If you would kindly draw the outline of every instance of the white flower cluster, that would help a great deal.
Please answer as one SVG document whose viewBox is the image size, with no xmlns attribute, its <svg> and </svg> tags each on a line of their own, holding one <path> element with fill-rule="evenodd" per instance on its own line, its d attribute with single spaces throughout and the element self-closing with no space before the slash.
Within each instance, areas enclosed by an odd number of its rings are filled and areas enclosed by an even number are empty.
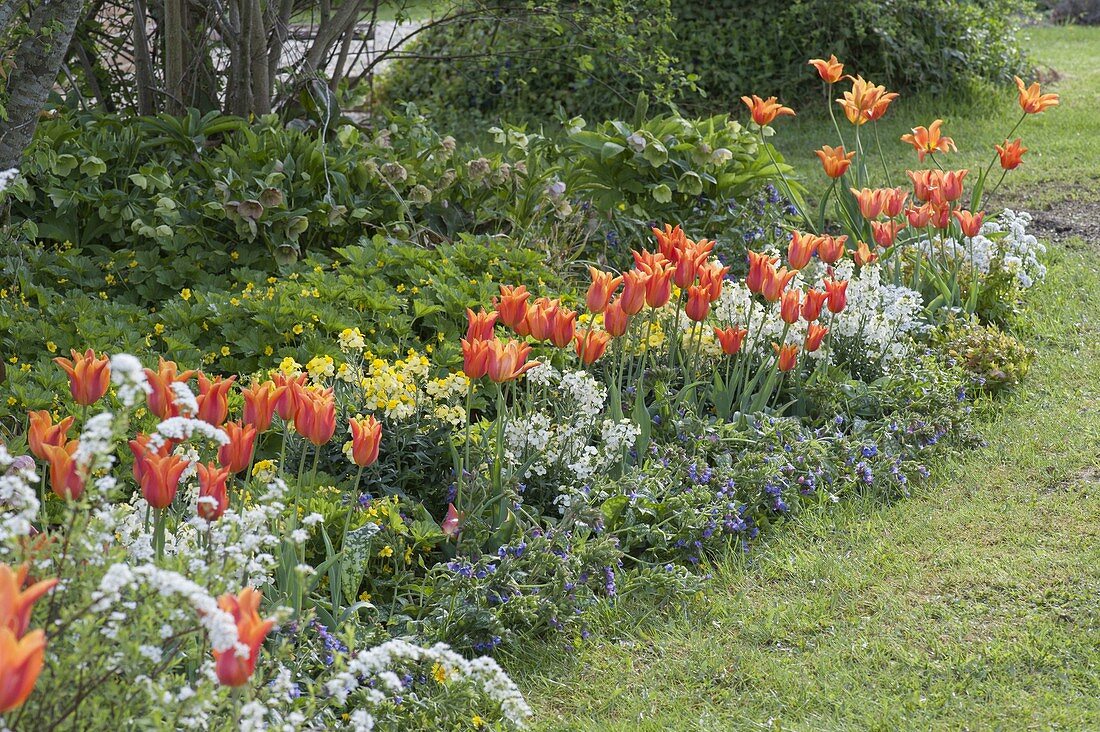
<svg viewBox="0 0 1100 732">
<path fill-rule="evenodd" d="M 906 287 L 882 282 L 882 268 L 876 263 L 863 266 L 858 275 L 853 277 L 854 263 L 849 259 L 838 264 L 834 278 L 848 280 L 847 305 L 843 311 L 835 316 L 821 319 L 831 328 L 833 338 L 844 338 L 852 340 L 849 357 L 860 355 L 865 363 L 886 367 L 909 356 L 912 349 L 911 335 L 923 327 L 923 300 L 919 293 Z M 824 286 L 818 281 L 819 289 Z"/>
<path fill-rule="evenodd" d="M 33 485 L 39 478 L 35 472 L 33 461 L 23 456 L 13 457 L 0 441 L 0 548 L 6 549 L 14 539 L 30 535 L 33 521 L 39 510 L 40 504 Z"/>
<path fill-rule="evenodd" d="M 0 193 L 2 193 L 19 174 L 19 170 L 16 168 L 11 168 L 9 169 L 0 171 Z"/>
<path fill-rule="evenodd" d="M 1027 289 L 1046 276 L 1046 267 L 1040 261 L 1040 257 L 1046 253 L 1046 247 L 1026 230 L 1032 219 L 1029 213 L 1005 209 L 997 218 L 984 222 L 977 236 L 959 241 L 948 238 L 942 245 L 926 240 L 921 243 L 921 248 L 930 257 L 945 257 L 950 260 L 960 260 L 983 276 L 1005 272 L 1014 276 L 1021 287 Z"/>
<path fill-rule="evenodd" d="M 367 705 L 379 705 L 387 699 L 386 692 L 396 694 L 404 690 L 404 684 L 394 669 L 409 664 L 438 664 L 451 682 L 464 681 L 477 686 L 489 699 L 500 705 L 504 719 L 515 727 L 523 727 L 531 712 L 516 685 L 492 658 L 484 657 L 469 660 L 454 652 L 446 644 L 437 644 L 428 648 L 415 645 L 400 639 L 395 639 L 356 654 L 349 660 L 346 670 L 338 673 L 324 685 L 326 690 L 340 705 L 346 704 L 352 694 L 361 690 Z M 353 729 L 366 731 L 374 728 L 374 720 L 362 703 L 357 703 L 359 713 L 352 717 Z"/>
<path fill-rule="evenodd" d="M 131 355 L 122 353 L 113 355 L 110 362 L 111 378 L 117 387 L 118 398 L 125 407 L 131 408 L 152 391 L 140 361 Z"/>
</svg>

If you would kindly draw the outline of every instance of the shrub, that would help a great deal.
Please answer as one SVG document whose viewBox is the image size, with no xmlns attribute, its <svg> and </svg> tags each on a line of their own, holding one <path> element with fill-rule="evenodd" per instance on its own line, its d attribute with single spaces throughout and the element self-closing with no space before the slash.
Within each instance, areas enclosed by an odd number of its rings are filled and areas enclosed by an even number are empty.
<svg viewBox="0 0 1100 732">
<path fill-rule="evenodd" d="M 1034 350 L 1026 346 L 1013 336 L 1000 330 L 995 324 L 983 325 L 973 320 L 954 319 L 948 322 L 935 334 L 934 338 L 945 358 L 958 364 L 973 376 L 979 387 L 990 393 L 1019 384 L 1027 373 L 1036 354 Z"/>
</svg>

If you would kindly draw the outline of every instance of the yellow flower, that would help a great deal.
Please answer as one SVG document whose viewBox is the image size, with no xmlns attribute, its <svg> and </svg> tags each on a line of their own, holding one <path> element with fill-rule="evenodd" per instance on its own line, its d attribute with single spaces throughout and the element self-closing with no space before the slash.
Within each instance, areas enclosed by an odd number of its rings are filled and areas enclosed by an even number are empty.
<svg viewBox="0 0 1100 732">
<path fill-rule="evenodd" d="M 239 252 L 235 251 L 232 251 L 230 255 L 231 260 L 235 262 L 239 259 Z"/>
<path fill-rule="evenodd" d="M 371 593 L 364 591 L 359 596 L 359 600 L 365 602 L 370 602 L 372 596 Z"/>
<path fill-rule="evenodd" d="M 51 353 L 55 353 L 57 349 L 56 344 L 52 341 L 47 341 L 46 346 L 47 350 Z"/>
<path fill-rule="evenodd" d="M 444 684 L 448 677 L 448 671 L 443 665 L 438 662 L 433 664 L 432 671 L 432 677 L 440 684 Z"/>
<path fill-rule="evenodd" d="M 268 459 L 257 462 L 253 467 L 252 472 L 252 476 L 263 482 L 269 482 L 274 479 L 276 473 L 276 469 L 274 461 Z"/>
<path fill-rule="evenodd" d="M 378 552 L 378 556 L 383 558 L 387 558 L 392 556 L 394 552 L 392 546 L 386 545 Z"/>
<path fill-rule="evenodd" d="M 267 356 L 271 356 L 273 353 L 273 349 L 271 345 L 266 345 L 264 349 L 264 355 Z"/>
<path fill-rule="evenodd" d="M 15 364 L 19 361 L 18 357 L 13 355 L 8 359 L 10 363 Z"/>
<path fill-rule="evenodd" d="M 289 376 L 295 376 L 301 373 L 301 365 L 296 360 L 288 356 L 283 358 L 278 367 L 283 374 Z"/>
<path fill-rule="evenodd" d="M 180 293 L 181 298 L 186 301 L 189 301 L 192 295 L 191 289 L 185 288 Z"/>
<path fill-rule="evenodd" d="M 230 299 L 230 304 L 233 306 L 239 306 L 240 304 L 240 300 L 234 297 Z"/>
<path fill-rule="evenodd" d="M 154 333 L 159 336 L 165 332 L 165 327 L 162 323 L 157 323 L 154 327 Z"/>
<path fill-rule="evenodd" d="M 297 335 L 301 335 L 304 331 L 304 326 L 300 324 L 297 324 L 292 327 L 292 332 Z"/>
<path fill-rule="evenodd" d="M 31 369 L 31 365 L 28 363 L 22 363 L 20 369 L 21 367 L 21 371 L 25 372 L 29 372 Z"/>
<path fill-rule="evenodd" d="M 322 376 L 331 377 L 335 374 L 334 361 L 329 355 L 324 355 L 315 357 L 308 362 L 306 366 L 307 371 L 312 378 L 317 379 Z"/>
<path fill-rule="evenodd" d="M 486 724 L 483 718 L 476 714 L 471 717 L 471 724 L 477 729 L 481 728 Z"/>
</svg>

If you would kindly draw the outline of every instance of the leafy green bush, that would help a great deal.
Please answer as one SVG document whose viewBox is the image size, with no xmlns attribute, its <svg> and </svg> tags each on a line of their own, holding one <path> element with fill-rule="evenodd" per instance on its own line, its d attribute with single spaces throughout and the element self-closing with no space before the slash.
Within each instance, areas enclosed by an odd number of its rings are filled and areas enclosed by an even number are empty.
<svg viewBox="0 0 1100 732">
<path fill-rule="evenodd" d="M 974 320 L 951 320 L 933 335 L 945 358 L 957 363 L 975 378 L 981 388 L 986 391 L 993 392 L 1019 384 L 1027 373 L 1036 354 L 1034 350 L 1026 346 L 1013 336 L 1004 332 L 992 324 L 984 325 Z"/>
</svg>

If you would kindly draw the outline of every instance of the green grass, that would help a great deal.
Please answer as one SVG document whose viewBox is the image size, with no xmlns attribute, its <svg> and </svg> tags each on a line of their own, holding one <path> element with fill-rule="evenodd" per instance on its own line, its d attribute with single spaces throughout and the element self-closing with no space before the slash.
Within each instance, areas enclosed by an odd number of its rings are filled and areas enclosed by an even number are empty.
<svg viewBox="0 0 1100 732">
<path fill-rule="evenodd" d="M 1039 349 L 1039 357 L 1024 386 L 1010 399 L 984 404 L 982 427 L 990 446 L 943 462 L 912 498 L 891 504 L 852 501 L 800 516 L 744 560 L 717 566 L 709 591 L 683 610 L 661 618 L 639 606 L 609 608 L 589 642 L 570 654 L 559 648 L 537 649 L 513 670 L 536 711 L 539 730 L 908 729 L 1100 729 L 1100 398 L 1100 244 L 1077 239 L 1053 248 L 1048 279 L 1034 291 L 1030 308 L 1015 325 L 1016 334 Z M 1044 28 L 1031 31 L 1038 58 L 1062 73 L 1063 107 L 1031 121 L 1022 134 L 1034 153 L 1015 181 L 1014 195 L 1065 197 L 1067 189 L 1096 189 L 1100 154 L 1100 73 L 1091 50 L 1100 47 L 1100 29 Z M 945 117 L 962 150 L 956 162 L 972 166 L 967 150 L 992 140 L 1010 117 L 960 112 Z M 799 165 L 808 165 L 813 148 L 828 139 L 820 122 L 798 120 L 780 131 L 779 145 Z M 888 135 L 901 134 L 910 116 L 892 113 Z"/>
</svg>

